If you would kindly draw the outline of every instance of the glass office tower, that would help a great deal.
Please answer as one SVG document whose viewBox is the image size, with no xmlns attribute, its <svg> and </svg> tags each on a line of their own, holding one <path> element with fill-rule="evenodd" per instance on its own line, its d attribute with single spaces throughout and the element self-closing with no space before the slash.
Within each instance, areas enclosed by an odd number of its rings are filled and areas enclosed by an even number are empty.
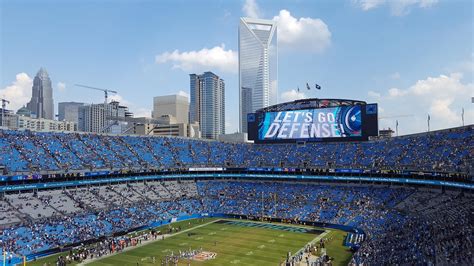
<svg viewBox="0 0 474 266">
<path fill-rule="evenodd" d="M 240 127 L 240 132 L 247 132 L 247 114 L 271 105 L 277 104 L 278 84 L 278 69 L 277 65 L 278 61 L 277 46 L 277 26 L 275 21 L 249 18 L 241 18 L 239 26 L 239 95 L 240 99 L 239 103 Z"/>
<path fill-rule="evenodd" d="M 190 91 L 191 95 L 190 116 L 190 123 L 199 122 L 202 138 L 217 139 L 220 134 L 225 134 L 225 84 L 223 79 L 211 72 L 204 72 L 202 75 L 190 74 Z"/>
</svg>

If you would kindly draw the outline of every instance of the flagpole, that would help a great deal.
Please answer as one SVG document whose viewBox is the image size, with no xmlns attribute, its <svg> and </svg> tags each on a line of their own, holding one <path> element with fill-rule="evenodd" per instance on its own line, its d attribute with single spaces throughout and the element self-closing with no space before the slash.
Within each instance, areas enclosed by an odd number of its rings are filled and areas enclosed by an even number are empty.
<svg viewBox="0 0 474 266">
<path fill-rule="evenodd" d="M 396 134 L 398 138 L 398 120 L 396 120 Z"/>
<path fill-rule="evenodd" d="M 461 115 L 462 119 L 462 126 L 464 126 L 464 108 L 462 108 L 462 117 Z"/>
<path fill-rule="evenodd" d="M 430 132 L 430 115 L 428 114 L 427 120 L 428 128 L 428 132 Z"/>
</svg>

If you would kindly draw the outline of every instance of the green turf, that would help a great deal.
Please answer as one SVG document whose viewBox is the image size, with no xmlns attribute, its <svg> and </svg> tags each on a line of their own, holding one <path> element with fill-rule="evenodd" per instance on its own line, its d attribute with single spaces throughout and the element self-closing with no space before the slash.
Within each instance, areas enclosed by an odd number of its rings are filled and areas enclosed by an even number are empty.
<svg viewBox="0 0 474 266">
<path fill-rule="evenodd" d="M 348 265 L 352 257 L 352 253 L 348 247 L 344 246 L 344 240 L 347 234 L 346 232 L 338 230 L 331 230 L 325 237 L 329 238 L 332 237 L 332 240 L 328 243 L 326 243 L 326 252 L 329 256 L 333 258 L 332 265 Z"/>
<path fill-rule="evenodd" d="M 183 231 L 184 230 L 216 220 L 218 220 L 215 218 L 206 218 L 202 219 L 195 219 L 177 222 L 173 223 L 172 226 L 175 227 L 181 227 Z M 69 252 L 64 252 L 56 254 L 33 261 L 27 263 L 28 266 L 42 266 L 46 264 L 47 265 L 56 265 L 57 258 L 60 256 L 65 256 L 69 254 Z M 154 229 L 154 230 L 159 231 L 166 231 L 166 230 L 169 226 L 170 225 L 166 225 L 155 228 Z M 137 233 L 149 231 L 150 230 L 146 230 L 134 233 L 132 233 L 128 235 L 133 236 L 137 234 Z M 74 263 L 68 264 L 69 265 L 76 265 L 77 263 L 72 262 Z"/>
<path fill-rule="evenodd" d="M 142 247 L 138 248 L 93 262 L 89 265 L 96 265 L 100 266 L 109 265 L 138 265 L 152 265 L 150 258 L 155 256 L 158 265 L 163 256 L 179 250 L 198 249 L 202 247 L 204 251 L 208 251 L 217 253 L 217 258 L 203 262 L 192 261 L 191 265 L 277 265 L 285 259 L 287 252 L 296 252 L 307 243 L 314 239 L 318 235 L 310 233 L 305 233 L 291 232 L 274 229 L 261 228 L 224 224 L 213 223 L 208 225 L 198 228 L 192 230 L 193 236 L 188 236 L 187 233 L 179 234 L 164 240 L 155 242 Z M 182 265 L 187 265 L 188 261 L 182 261 Z"/>
<path fill-rule="evenodd" d="M 171 224 L 175 227 L 181 226 L 182 230 L 194 228 L 189 231 L 124 252 L 92 262 L 88 265 L 138 265 L 153 265 L 150 258 L 156 256 L 156 265 L 160 265 L 162 257 L 178 250 L 195 249 L 202 247 L 204 251 L 209 251 L 217 253 L 216 259 L 203 262 L 192 261 L 190 265 L 276 265 L 284 260 L 288 251 L 295 253 L 307 243 L 316 238 L 318 234 L 310 233 L 290 232 L 277 229 L 263 228 L 214 223 L 197 228 L 194 227 L 206 224 L 216 219 L 195 219 Z M 330 229 L 326 237 L 331 237 L 332 241 L 326 245 L 326 250 L 329 255 L 334 258 L 333 265 L 347 265 L 352 255 L 347 248 L 342 245 L 346 232 Z M 41 259 L 36 262 L 27 263 L 29 265 L 54 265 L 58 256 L 63 254 L 56 255 Z M 169 225 L 158 228 L 156 230 L 165 230 Z M 187 261 L 183 261 L 181 265 L 187 265 Z M 194 234 L 188 238 L 188 232 Z M 217 240 L 217 246 L 214 245 Z"/>
</svg>

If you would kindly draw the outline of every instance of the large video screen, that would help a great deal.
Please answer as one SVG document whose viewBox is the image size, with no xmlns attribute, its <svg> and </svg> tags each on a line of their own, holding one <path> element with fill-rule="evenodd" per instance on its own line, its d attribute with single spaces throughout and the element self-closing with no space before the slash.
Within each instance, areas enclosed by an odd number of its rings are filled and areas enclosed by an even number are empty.
<svg viewBox="0 0 474 266">
<path fill-rule="evenodd" d="M 257 119 L 258 127 L 257 142 L 283 142 L 303 140 L 304 141 L 314 141 L 335 140 L 348 138 L 349 139 L 360 139 L 364 136 L 363 131 L 363 106 L 357 105 L 355 106 L 344 106 L 314 109 L 309 109 L 262 113 Z"/>
</svg>

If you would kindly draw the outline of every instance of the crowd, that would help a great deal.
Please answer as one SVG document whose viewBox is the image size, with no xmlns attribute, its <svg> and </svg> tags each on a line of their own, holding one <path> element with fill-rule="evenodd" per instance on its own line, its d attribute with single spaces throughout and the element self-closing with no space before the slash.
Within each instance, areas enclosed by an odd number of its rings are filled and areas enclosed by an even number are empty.
<svg viewBox="0 0 474 266">
<path fill-rule="evenodd" d="M 407 187 L 397 187 L 354 185 L 325 185 L 309 183 L 221 181 L 182 182 L 170 181 L 145 184 L 111 185 L 93 188 L 99 191 L 112 190 L 134 200 L 118 205 L 108 204 L 117 199 L 93 194 L 90 198 L 81 196 L 77 189 L 67 189 L 62 193 L 53 194 L 71 198 L 72 202 L 81 199 L 82 206 L 71 213 L 25 220 L 0 230 L 0 249 L 13 253 L 18 257 L 74 243 L 80 243 L 88 240 L 109 238 L 113 234 L 152 224 L 157 225 L 174 217 L 203 213 L 222 213 L 252 216 L 278 217 L 295 221 L 314 221 L 352 226 L 363 229 L 368 234 L 353 258 L 353 264 L 413 264 L 418 261 L 428 264 L 473 264 L 473 225 L 474 197 L 460 193 L 423 192 Z M 90 249 L 62 259 L 68 260 L 81 259 L 92 256 L 101 256 L 111 252 L 112 246 L 109 240 L 103 240 Z M 157 196 L 153 199 L 143 196 L 150 192 L 151 187 Z M 104 205 L 94 205 L 95 201 L 105 201 Z M 118 244 L 113 244 L 116 250 L 124 247 Z M 122 239 L 125 246 L 133 242 Z M 76 190 L 75 197 L 70 190 Z M 188 195 L 183 195 L 182 191 L 187 191 Z M 7 197 L 1 201 L 12 200 Z M 14 197 L 20 200 L 24 197 Z"/>
<path fill-rule="evenodd" d="M 111 235 L 151 225 L 158 225 L 175 217 L 205 213 L 221 213 L 241 215 L 274 217 L 296 221 L 313 221 L 358 227 L 366 231 L 366 238 L 352 260 L 352 264 L 449 264 L 474 265 L 473 202 L 472 195 L 459 193 L 421 192 L 412 187 L 391 187 L 372 185 L 328 185 L 313 183 L 281 182 L 194 181 L 149 181 L 123 184 L 69 188 L 17 193 L 0 194 L 0 252 L 8 251 L 10 255 L 18 258 L 50 249 L 97 239 L 104 239 L 92 249 L 83 250 L 60 259 L 58 266 L 68 261 L 106 254 L 112 248 Z M 240 144 L 179 138 L 99 135 L 70 133 L 46 133 L 0 130 L 0 168 L 6 173 L 106 169 L 125 169 L 193 167 L 287 167 L 399 169 L 429 170 L 466 173 L 471 172 L 474 142 L 472 126 L 395 138 L 356 143 L 323 143 L 300 145 L 285 144 L 273 145 Z M 113 244 L 113 249 L 122 248 Z"/>
<path fill-rule="evenodd" d="M 472 149 L 465 149 L 474 145 L 473 130 L 472 126 L 407 136 L 363 142 L 309 143 L 305 145 L 283 144 L 256 145 L 240 143 L 240 144 L 180 138 L 132 136 L 118 136 L 70 133 L 44 133 L 21 131 L 0 130 L 0 165 L 7 173 L 24 172 L 57 171 L 104 169 L 142 169 L 148 167 L 161 168 L 226 166 L 243 167 L 297 167 L 383 169 L 403 169 L 469 173 L 471 159 L 473 155 Z"/>
</svg>

